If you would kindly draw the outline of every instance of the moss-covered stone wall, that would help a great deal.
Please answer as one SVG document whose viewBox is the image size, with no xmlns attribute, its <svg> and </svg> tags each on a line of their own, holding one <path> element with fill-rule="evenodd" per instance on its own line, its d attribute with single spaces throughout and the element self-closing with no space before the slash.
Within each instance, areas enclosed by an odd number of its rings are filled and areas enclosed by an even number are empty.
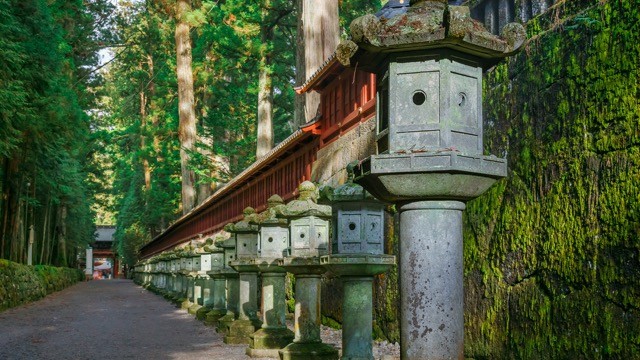
<svg viewBox="0 0 640 360">
<path fill-rule="evenodd" d="M 561 1 L 544 15 L 529 22 L 527 28 L 531 39 L 522 53 L 490 71 L 485 82 L 485 139 L 487 152 L 509 158 L 509 176 L 484 195 L 468 204 L 465 221 L 465 298 L 466 355 L 478 359 L 639 359 L 640 352 L 640 2 L 636 0 L 612 1 Z"/>
<path fill-rule="evenodd" d="M 20 264 L 3 259 L 0 259 L 0 311 L 26 303 L 40 299 L 53 292 L 61 290 L 85 278 L 81 270 L 40 265 L 30 266 Z"/>
<path fill-rule="evenodd" d="M 636 0 L 559 1 L 544 14 L 526 24 L 530 39 L 522 53 L 489 71 L 485 79 L 484 112 L 486 153 L 509 158 L 509 176 L 492 187 L 488 193 L 467 204 L 464 227 L 465 301 L 465 355 L 473 359 L 640 359 L 640 1 Z M 397 270 L 377 278 L 374 287 L 375 319 L 374 336 L 399 342 Z M 341 321 L 339 284 L 329 280 L 323 294 L 325 322 L 330 325 Z M 386 253 L 397 254 L 396 216 L 388 217 Z"/>
</svg>

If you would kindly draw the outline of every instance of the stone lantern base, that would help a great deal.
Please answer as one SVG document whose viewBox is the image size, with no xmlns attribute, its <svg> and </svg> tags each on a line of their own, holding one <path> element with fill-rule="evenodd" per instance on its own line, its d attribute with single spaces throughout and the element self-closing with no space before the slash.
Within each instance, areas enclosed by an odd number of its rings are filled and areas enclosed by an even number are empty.
<svg viewBox="0 0 640 360">
<path fill-rule="evenodd" d="M 310 343 L 309 341 L 304 343 L 292 343 L 281 350 L 279 352 L 281 360 L 307 360 L 311 359 L 318 360 L 337 360 L 339 357 L 338 350 L 332 346 L 321 342 Z"/>
<path fill-rule="evenodd" d="M 224 343 L 229 344 L 249 344 L 251 340 L 250 336 L 261 326 L 261 322 L 257 319 L 238 319 L 234 321 L 229 325 L 228 334 L 224 338 Z"/>
<path fill-rule="evenodd" d="M 250 336 L 250 347 L 246 349 L 246 354 L 252 357 L 279 357 L 279 351 L 293 341 L 294 337 L 294 333 L 287 328 L 261 328 Z"/>
<path fill-rule="evenodd" d="M 221 318 L 226 315 L 227 310 L 225 309 L 211 309 L 206 315 L 204 319 L 204 321 L 205 325 L 210 326 L 216 326 L 218 323 L 220 318 Z"/>
</svg>

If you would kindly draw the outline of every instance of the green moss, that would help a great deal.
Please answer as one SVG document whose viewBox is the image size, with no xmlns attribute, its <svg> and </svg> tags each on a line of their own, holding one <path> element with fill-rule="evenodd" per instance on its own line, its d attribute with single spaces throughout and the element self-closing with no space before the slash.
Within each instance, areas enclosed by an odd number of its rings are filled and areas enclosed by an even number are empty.
<svg viewBox="0 0 640 360">
<path fill-rule="evenodd" d="M 34 266 L 28 266 L 2 259 L 0 259 L 0 311 L 26 303 L 40 299 L 50 293 L 61 290 L 83 279 L 82 271 L 75 269 L 38 265 Z"/>
<path fill-rule="evenodd" d="M 341 329 L 341 323 L 332 318 L 322 315 L 322 324 L 326 326 L 330 327 L 334 329 Z"/>
<path fill-rule="evenodd" d="M 528 32 L 533 38 L 522 53 L 490 72 L 485 83 L 486 152 L 494 154 L 507 154 L 510 171 L 508 178 L 501 181 L 483 196 L 467 204 L 464 233 L 466 356 L 478 359 L 544 359 L 567 358 L 577 359 L 640 358 L 640 180 L 640 45 L 640 7 L 636 1 L 586 3 L 577 1 L 558 4 L 548 13 L 528 23 Z"/>
</svg>

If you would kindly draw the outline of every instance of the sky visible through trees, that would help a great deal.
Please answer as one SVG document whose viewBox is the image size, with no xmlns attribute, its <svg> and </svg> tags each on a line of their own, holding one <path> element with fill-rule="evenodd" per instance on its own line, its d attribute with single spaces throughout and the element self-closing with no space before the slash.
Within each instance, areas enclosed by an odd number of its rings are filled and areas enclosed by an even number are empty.
<svg viewBox="0 0 640 360">
<path fill-rule="evenodd" d="M 187 169 L 192 175 L 195 204 L 203 200 L 271 147 L 286 138 L 297 126 L 294 119 L 294 88 L 296 81 L 296 38 L 299 1 L 271 0 L 249 1 L 230 0 L 200 1 L 25 0 L 20 2 L 0 0 L 0 191 L 0 257 L 25 263 L 30 232 L 33 228 L 34 264 L 74 265 L 83 248 L 93 240 L 95 225 L 116 224 L 116 249 L 130 265 L 139 247 L 151 240 L 183 213 L 181 163 L 180 149 L 189 161 Z M 192 105 L 195 122 L 193 147 L 181 146 L 179 108 L 177 23 L 186 25 L 191 49 Z M 351 19 L 379 8 L 384 1 L 340 0 L 339 6 L 342 37 Z M 258 143 L 258 118 L 267 137 Z M 181 13 L 176 3 L 189 5 Z"/>
</svg>

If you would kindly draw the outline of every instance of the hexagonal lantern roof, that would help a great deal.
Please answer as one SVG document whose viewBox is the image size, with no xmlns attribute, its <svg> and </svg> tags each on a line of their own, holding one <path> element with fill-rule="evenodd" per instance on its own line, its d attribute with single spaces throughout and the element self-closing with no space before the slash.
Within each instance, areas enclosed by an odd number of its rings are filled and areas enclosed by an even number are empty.
<svg viewBox="0 0 640 360">
<path fill-rule="evenodd" d="M 355 19 L 350 26 L 351 39 L 342 41 L 336 51 L 337 58 L 345 66 L 356 65 L 362 68 L 375 69 L 389 53 L 443 49 L 447 49 L 471 56 L 483 67 L 489 67 L 517 51 L 525 41 L 526 34 L 522 24 L 512 23 L 505 26 L 500 36 L 493 35 L 479 22 L 471 18 L 469 7 L 448 5 L 446 0 L 412 0 L 410 8 L 401 7 L 380 17 L 370 14 Z"/>
</svg>

